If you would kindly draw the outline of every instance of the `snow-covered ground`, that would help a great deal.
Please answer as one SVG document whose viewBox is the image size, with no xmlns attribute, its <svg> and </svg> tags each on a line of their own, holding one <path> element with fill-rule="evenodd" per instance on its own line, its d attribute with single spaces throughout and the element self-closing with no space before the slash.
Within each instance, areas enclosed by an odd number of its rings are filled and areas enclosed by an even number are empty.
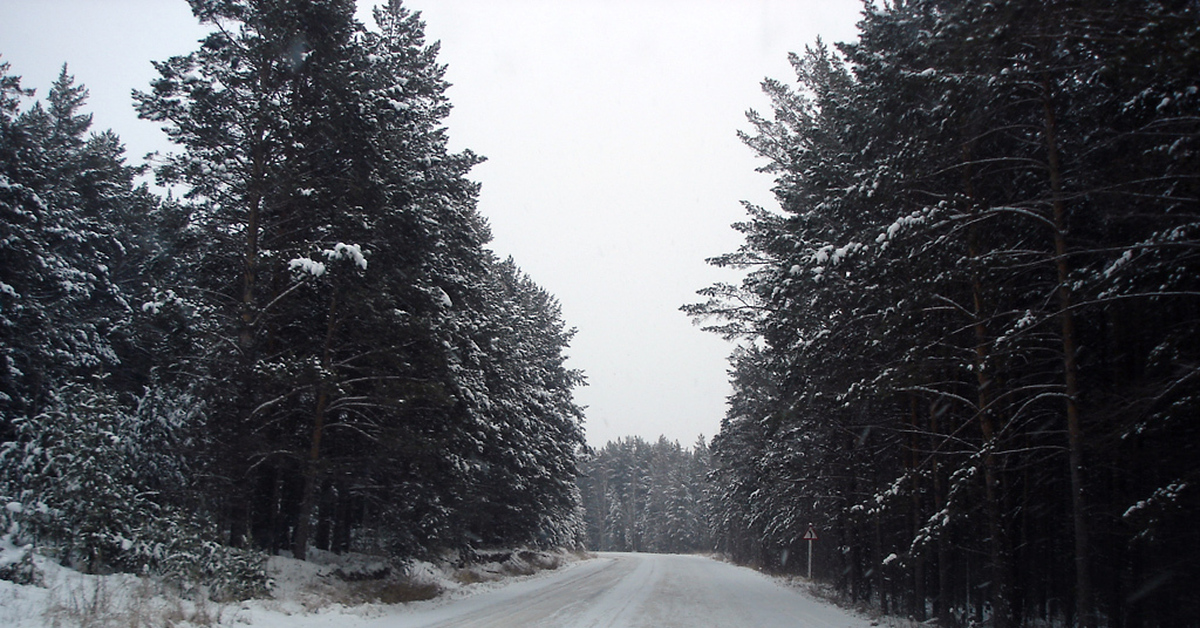
<svg viewBox="0 0 1200 628">
<path fill-rule="evenodd" d="M 824 603 L 752 570 L 696 556 L 605 553 L 579 561 L 560 553 L 561 567 L 524 575 L 526 563 L 515 555 L 507 561 L 480 565 L 464 570 L 418 562 L 409 568 L 402 590 L 393 591 L 393 599 L 440 590 L 441 595 L 429 600 L 390 604 L 387 591 L 369 586 L 370 580 L 346 583 L 346 569 L 361 574 L 377 573 L 386 566 L 357 557 L 352 564 L 331 555 L 318 556 L 315 563 L 275 557 L 269 566 L 275 583 L 272 598 L 225 605 L 191 601 L 203 597 L 175 591 L 131 575 L 86 576 L 39 559 L 45 586 L 22 586 L 0 581 L 0 625 L 16 628 L 41 628 L 49 626 L 248 626 L 260 628 L 374 628 L 554 626 L 563 628 L 707 626 L 738 627 L 804 626 L 812 628 L 867 628 L 871 622 Z"/>
<path fill-rule="evenodd" d="M 399 613 L 423 611 L 514 583 L 579 560 L 579 556 L 565 552 L 492 552 L 491 560 L 455 567 L 457 557 L 449 556 L 439 564 L 417 561 L 400 568 L 379 559 L 355 554 L 341 556 L 310 550 L 309 562 L 278 556 L 269 559 L 267 568 L 273 584 L 270 598 L 223 604 L 209 601 L 203 592 L 182 590 L 151 579 L 128 574 L 84 575 L 34 554 L 38 584 L 20 585 L 0 579 L 0 628 L 132 627 L 249 626 L 272 628 L 278 626 L 374 626 L 373 620 Z M 3 537 L 0 541 L 0 567 L 26 553 Z"/>
</svg>

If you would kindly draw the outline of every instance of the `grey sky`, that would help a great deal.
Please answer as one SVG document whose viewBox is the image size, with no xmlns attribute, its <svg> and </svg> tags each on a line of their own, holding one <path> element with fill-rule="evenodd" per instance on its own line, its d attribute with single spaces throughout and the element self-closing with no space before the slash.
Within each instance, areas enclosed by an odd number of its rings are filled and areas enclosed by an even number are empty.
<svg viewBox="0 0 1200 628">
<path fill-rule="evenodd" d="M 830 42 L 852 39 L 861 6 L 859 0 L 408 0 L 407 7 L 424 12 L 429 40 L 441 40 L 454 111 L 448 122 L 453 149 L 469 148 L 489 158 L 472 176 L 483 184 L 480 209 L 493 225 L 495 252 L 509 256 L 561 301 L 567 322 L 580 330 L 570 351 L 572 366 L 586 371 L 590 385 L 578 391 L 577 400 L 587 406 L 588 441 L 595 446 L 624 435 L 665 436 L 687 445 L 716 432 L 725 407 L 727 343 L 694 327 L 677 307 L 695 299 L 695 289 L 737 277 L 706 265 L 703 259 L 735 249 L 741 238 L 728 226 L 743 217 L 741 199 L 770 206 L 770 177 L 753 171 L 760 164 L 736 138 L 746 110 L 770 108 L 758 85 L 764 77 L 792 80 L 786 54 L 813 43 L 818 35 Z M 187 52 L 203 33 L 183 0 L 0 0 L 0 58 L 42 97 L 64 61 L 88 90 L 97 128 L 113 128 L 126 143 L 132 160 L 166 144 L 153 124 L 136 120 L 128 92 L 146 87 L 153 74 L 149 61 Z"/>
</svg>

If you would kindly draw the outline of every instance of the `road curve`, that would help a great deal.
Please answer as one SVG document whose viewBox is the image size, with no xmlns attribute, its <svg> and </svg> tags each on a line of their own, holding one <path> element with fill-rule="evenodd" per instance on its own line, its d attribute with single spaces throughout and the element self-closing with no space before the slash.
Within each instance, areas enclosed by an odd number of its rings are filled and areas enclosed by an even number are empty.
<svg viewBox="0 0 1200 628">
<path fill-rule="evenodd" d="M 784 587 L 757 572 L 697 556 L 645 554 L 605 553 L 555 572 L 428 609 L 390 615 L 378 625 L 396 628 L 494 628 L 539 627 L 568 628 L 683 627 L 718 626 L 724 628 L 804 627 L 809 628 L 866 628 L 870 623 Z"/>
</svg>

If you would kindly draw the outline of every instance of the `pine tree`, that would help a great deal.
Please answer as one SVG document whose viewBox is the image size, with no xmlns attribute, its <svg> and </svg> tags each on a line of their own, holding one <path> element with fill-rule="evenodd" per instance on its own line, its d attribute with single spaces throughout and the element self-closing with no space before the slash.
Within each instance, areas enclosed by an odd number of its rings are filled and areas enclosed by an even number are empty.
<svg viewBox="0 0 1200 628">
<path fill-rule="evenodd" d="M 564 543 L 573 534 L 575 449 L 580 441 L 578 410 L 569 396 L 580 377 L 562 367 L 562 351 L 568 340 L 553 300 L 485 250 L 491 234 L 475 206 L 479 187 L 465 176 L 481 159 L 469 151 L 449 153 L 442 121 L 450 110 L 437 45 L 426 45 L 421 18 L 396 1 L 376 10 L 377 32 L 354 21 L 354 3 L 338 0 L 281 0 L 269 2 L 195 2 L 192 11 L 215 30 L 195 52 L 155 64 L 161 76 L 138 99 L 141 116 L 161 123 L 180 149 L 156 170 L 161 182 L 185 188 L 187 229 L 216 234 L 215 239 L 182 241 L 191 266 L 213 270 L 195 283 L 172 289 L 193 309 L 205 313 L 194 334 L 205 376 L 196 383 L 211 405 L 206 461 L 218 483 L 207 490 L 232 543 L 305 556 L 308 546 L 346 550 L 354 525 L 363 548 L 406 554 L 493 541 Z M 499 513 L 483 504 L 478 483 L 512 480 L 528 490 L 513 503 L 531 506 Z"/>
<path fill-rule="evenodd" d="M 15 115 L 18 98 L 23 94 L 15 77 L 6 78 L 2 160 L 4 229 L 0 253 L 2 257 L 0 342 L 4 355 L 3 373 L 0 377 L 0 398 L 6 418 L 36 415 L 57 389 L 72 378 L 87 377 L 112 368 L 119 362 L 114 343 L 130 310 L 129 293 L 115 282 L 113 273 L 122 263 L 129 244 L 114 217 L 149 204 L 132 189 L 133 169 L 124 166 L 120 145 L 110 133 L 88 136 L 92 116 L 80 112 L 88 92 L 74 82 L 64 66 L 43 107 L 40 102 L 24 113 Z"/>
</svg>

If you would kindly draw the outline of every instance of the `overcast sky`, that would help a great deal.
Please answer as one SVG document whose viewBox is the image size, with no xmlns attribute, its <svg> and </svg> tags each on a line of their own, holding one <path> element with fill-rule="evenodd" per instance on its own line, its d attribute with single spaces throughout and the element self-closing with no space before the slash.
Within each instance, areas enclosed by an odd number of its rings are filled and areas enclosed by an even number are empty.
<svg viewBox="0 0 1200 628">
<path fill-rule="evenodd" d="M 621 436 L 667 437 L 687 445 L 717 432 L 728 392 L 725 359 L 731 347 L 717 337 L 701 332 L 678 309 L 702 287 L 737 277 L 704 264 L 706 258 L 736 249 L 741 237 L 728 226 L 743 217 L 740 200 L 772 206 L 770 177 L 754 172 L 761 163 L 736 139 L 736 130 L 746 130 L 745 110 L 769 108 L 758 86 L 763 78 L 794 79 L 786 56 L 821 37 L 829 43 L 854 39 L 860 0 L 409 0 L 405 6 L 423 12 L 430 41 L 441 40 L 454 111 L 448 121 L 452 150 L 468 148 L 489 158 L 472 176 L 483 184 L 480 209 L 493 226 L 495 252 L 509 256 L 561 302 L 566 321 L 579 330 L 569 353 L 571 366 L 585 371 L 590 384 L 576 393 L 586 407 L 588 442 L 597 446 Z M 153 123 L 136 120 L 129 91 L 146 88 L 154 73 L 149 61 L 191 51 L 203 33 L 183 0 L 0 0 L 0 59 L 42 98 L 64 61 L 90 91 L 96 129 L 112 128 L 124 139 L 133 162 L 151 150 L 169 148 Z"/>
</svg>

